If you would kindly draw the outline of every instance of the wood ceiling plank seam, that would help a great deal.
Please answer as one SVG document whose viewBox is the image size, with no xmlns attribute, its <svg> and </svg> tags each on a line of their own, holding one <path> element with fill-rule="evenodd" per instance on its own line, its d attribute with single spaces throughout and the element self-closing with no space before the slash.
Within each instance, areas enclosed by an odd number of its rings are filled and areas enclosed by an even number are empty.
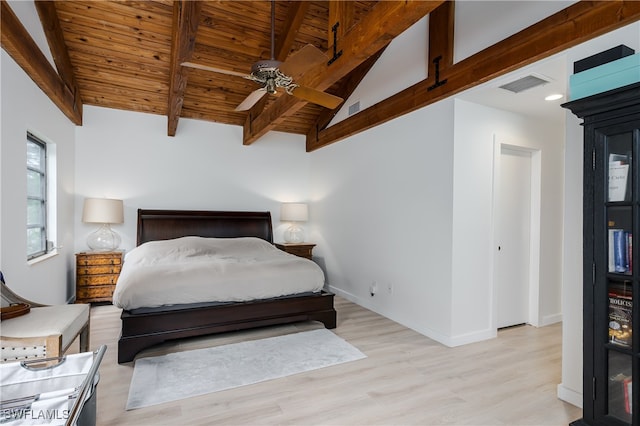
<svg viewBox="0 0 640 426">
<path fill-rule="evenodd" d="M 88 98 L 85 104 L 99 107 L 113 109 L 138 112 L 147 113 L 164 116 L 166 113 L 165 108 L 159 110 L 153 106 L 148 106 L 138 99 L 132 99 L 125 102 L 115 102 L 111 100 L 106 101 L 99 98 L 94 99 Z M 129 104 L 131 102 L 136 102 L 135 108 L 132 109 Z"/>
<path fill-rule="evenodd" d="M 428 78 L 338 123 L 323 130 L 317 135 L 307 135 L 307 151 L 313 151 L 351 136 L 418 109 L 454 95 L 460 92 L 524 66 L 626 25 L 640 20 L 640 2 L 634 1 L 600 2 L 578 2 L 471 56 L 449 67 L 445 76 L 447 84 L 431 90 L 427 90 L 431 82 Z"/>
<path fill-rule="evenodd" d="M 83 94 L 85 102 L 87 98 L 99 96 L 104 99 L 109 99 L 115 102 L 123 101 L 132 98 L 140 98 L 145 99 L 145 102 L 152 104 L 161 111 L 166 111 L 166 107 L 167 91 L 163 92 L 157 92 L 138 90 L 132 87 L 122 87 L 115 89 L 104 90 L 104 86 L 95 83 L 94 85 L 88 86 Z"/>
<path fill-rule="evenodd" d="M 162 104 L 164 109 L 166 106 L 166 99 L 167 93 L 152 91 L 137 89 L 133 87 L 121 86 L 107 90 L 102 89 L 103 85 L 96 83 L 86 89 L 86 94 L 94 93 L 102 95 L 100 96 L 115 98 L 119 99 L 124 98 L 137 97 L 146 99 L 148 102 L 155 101 L 158 105 Z"/>
<path fill-rule="evenodd" d="M 67 44 L 71 50 L 82 52 L 103 52 L 102 55 L 115 56 L 117 54 L 124 57 L 135 58 L 139 58 L 143 60 L 156 61 L 168 61 L 170 56 L 170 52 L 139 48 L 133 44 L 128 46 L 123 44 L 102 43 L 99 45 L 85 43 L 81 41 L 70 40 Z"/>
<path fill-rule="evenodd" d="M 139 48 L 146 48 L 158 51 L 163 51 L 170 52 L 170 39 L 160 41 L 145 39 L 135 35 L 125 35 L 103 31 L 97 32 L 91 29 L 75 27 L 64 27 L 64 32 L 67 40 L 78 43 L 82 43 L 92 45 L 97 45 L 101 43 L 110 43 L 114 45 L 135 45 Z"/>
<path fill-rule="evenodd" d="M 237 72 L 244 73 L 249 72 L 251 65 L 259 58 L 255 56 L 249 56 L 239 55 L 234 52 L 227 51 L 223 51 L 217 48 L 213 48 L 209 46 L 204 46 L 196 44 L 196 48 L 191 61 L 204 65 L 214 65 L 219 68 L 222 68 Z"/>
<path fill-rule="evenodd" d="M 105 72 L 121 78 L 126 78 L 134 80 L 144 80 L 155 81 L 160 80 L 167 81 L 168 77 L 168 70 L 164 67 L 149 67 L 148 64 L 140 63 L 139 62 L 110 60 L 104 64 L 95 60 L 91 57 L 87 63 L 91 63 L 76 69 L 76 76 L 83 75 L 90 75 L 94 72 Z"/>
<path fill-rule="evenodd" d="M 353 26 L 343 39 L 343 53 L 340 59 L 330 64 L 321 64 L 306 72 L 304 77 L 298 84 L 308 86 L 320 90 L 324 90 L 342 78 L 371 56 L 388 44 L 395 37 L 440 5 L 443 1 L 412 1 L 404 2 L 384 1 L 376 4 L 367 17 L 358 24 Z M 242 127 L 251 131 L 243 134 L 243 144 L 249 145 L 262 136 L 290 114 L 294 113 L 302 107 L 301 103 L 292 96 L 288 98 L 281 98 L 274 104 L 257 117 L 253 118 L 251 124 Z"/>
<path fill-rule="evenodd" d="M 98 85 L 106 87 L 103 90 L 109 91 L 109 87 L 112 87 L 114 91 L 122 89 L 133 89 L 150 92 L 166 94 L 169 90 L 168 79 L 151 81 L 152 80 L 146 80 L 150 83 L 148 85 L 135 84 L 136 79 L 126 78 L 128 79 L 122 79 L 113 76 L 113 74 L 105 72 L 97 72 L 91 73 L 82 74 L 82 80 L 85 85 L 90 86 Z M 148 89 L 148 87 L 153 87 L 153 89 Z"/>
<path fill-rule="evenodd" d="M 168 79 L 151 81 L 150 79 L 145 80 L 145 84 L 141 85 L 138 81 L 137 85 L 135 79 L 128 78 L 126 79 L 119 79 L 110 73 L 102 72 L 99 71 L 91 73 L 81 74 L 83 83 L 88 86 L 98 84 L 102 86 L 106 86 L 105 90 L 108 90 L 108 87 L 112 86 L 116 89 L 121 88 L 137 88 L 144 87 L 145 91 L 165 94 L 169 91 Z"/>
<path fill-rule="evenodd" d="M 112 35 L 123 36 L 142 39 L 164 44 L 171 42 L 171 35 L 167 32 L 154 32 L 118 25 L 105 21 L 90 20 L 84 17 L 66 14 L 63 12 L 59 12 L 62 27 L 65 32 L 69 31 L 73 31 L 79 34 L 84 34 L 101 33 L 107 36 Z"/>
<path fill-rule="evenodd" d="M 109 61 L 118 60 L 133 62 L 144 62 L 148 64 L 156 64 L 160 67 L 167 67 L 170 57 L 164 53 L 160 55 L 153 52 L 144 52 L 144 57 L 136 53 L 137 49 L 134 49 L 134 53 L 124 52 L 119 52 L 117 58 L 113 53 L 113 51 L 97 46 L 92 46 L 84 44 L 78 44 L 74 42 L 68 42 L 70 57 L 79 57 L 84 54 L 86 58 L 104 58 Z M 84 64 L 76 64 L 76 67 L 82 66 Z"/>
<path fill-rule="evenodd" d="M 79 27 L 88 28 L 97 31 L 107 31 L 125 34 L 136 34 L 143 37 L 146 33 L 149 37 L 165 39 L 170 36 L 170 26 L 156 24 L 134 18 L 126 19 L 126 17 L 122 17 L 118 20 L 112 19 L 118 16 L 103 16 L 83 15 L 73 11 L 68 11 L 64 9 L 60 9 L 58 13 L 63 27 Z M 63 4 L 74 2 L 61 2 Z M 95 3 L 101 3 L 100 0 Z"/>
<path fill-rule="evenodd" d="M 91 1 L 87 2 L 65 1 L 62 10 L 74 13 L 78 13 L 83 16 L 92 15 L 110 22 L 117 21 L 122 22 L 131 27 L 140 27 L 141 25 L 171 28 L 172 20 L 172 14 L 170 10 L 152 10 L 146 6 L 155 4 L 152 1 L 148 2 L 139 2 L 137 8 L 127 6 L 126 2 L 114 1 Z"/>
<path fill-rule="evenodd" d="M 242 37 L 235 37 L 231 31 L 238 31 L 238 28 L 229 28 L 229 32 L 215 31 L 217 32 L 203 30 L 198 33 L 196 40 L 196 45 L 208 46 L 220 49 L 226 51 L 236 52 L 240 55 L 254 58 L 254 60 L 266 52 L 269 56 L 270 47 L 270 43 L 267 36 L 261 32 L 253 30 L 246 30 Z"/>
</svg>

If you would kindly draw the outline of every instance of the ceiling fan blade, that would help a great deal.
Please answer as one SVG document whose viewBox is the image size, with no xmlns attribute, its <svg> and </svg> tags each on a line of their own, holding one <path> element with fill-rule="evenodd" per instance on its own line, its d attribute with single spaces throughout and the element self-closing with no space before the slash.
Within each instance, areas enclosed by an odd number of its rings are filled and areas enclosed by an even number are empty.
<svg viewBox="0 0 640 426">
<path fill-rule="evenodd" d="M 338 107 L 344 100 L 342 98 L 314 89 L 307 87 L 302 86 L 298 86 L 292 91 L 292 95 L 298 98 L 315 104 L 320 105 L 329 109 L 334 109 Z"/>
<path fill-rule="evenodd" d="M 328 61 L 328 57 L 320 50 L 311 44 L 308 44 L 299 50 L 291 54 L 279 68 L 281 72 L 291 77 L 295 80 L 300 77 L 307 70 L 315 66 Z"/>
<path fill-rule="evenodd" d="M 223 69 L 215 67 L 204 65 L 199 64 L 191 62 L 183 62 L 181 65 L 186 67 L 198 69 L 202 70 L 215 72 L 219 73 L 247 78 L 249 76 L 245 73 L 242 73 L 230 70 Z"/>
<path fill-rule="evenodd" d="M 251 93 L 236 107 L 235 111 L 244 111 L 248 110 L 260 100 L 267 92 L 265 88 L 262 88 L 255 90 Z"/>
</svg>

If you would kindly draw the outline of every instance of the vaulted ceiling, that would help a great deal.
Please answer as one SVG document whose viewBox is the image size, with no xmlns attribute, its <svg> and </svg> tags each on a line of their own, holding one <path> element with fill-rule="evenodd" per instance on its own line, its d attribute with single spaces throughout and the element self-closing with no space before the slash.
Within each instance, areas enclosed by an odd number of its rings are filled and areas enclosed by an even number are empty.
<svg viewBox="0 0 640 426">
<path fill-rule="evenodd" d="M 224 0 L 220 1 L 151 0 L 129 1 L 35 1 L 55 64 L 55 69 L 38 48 L 5 1 L 1 0 L 1 20 L 2 46 L 74 123 L 82 124 L 82 105 L 90 105 L 164 115 L 167 119 L 167 133 L 172 136 L 179 132 L 179 120 L 184 117 L 243 126 L 243 143 L 250 144 L 271 130 L 307 135 L 307 150 L 311 151 L 439 100 L 599 35 L 640 19 L 640 1 L 580 2 L 458 63 L 453 64 L 454 6 L 453 1 L 247 1 Z M 326 127 L 340 107 L 328 108 L 306 101 L 316 99 L 317 91 L 347 99 L 390 42 L 425 15 L 429 15 L 429 78 L 335 125 Z M 264 96 L 246 111 L 235 111 L 236 107 L 260 86 L 241 76 L 250 72 L 253 63 L 272 57 L 290 66 L 296 84 L 313 90 L 304 97 L 302 90 L 288 94 L 283 90 Z M 200 69 L 196 66 L 212 67 L 224 72 Z"/>
</svg>

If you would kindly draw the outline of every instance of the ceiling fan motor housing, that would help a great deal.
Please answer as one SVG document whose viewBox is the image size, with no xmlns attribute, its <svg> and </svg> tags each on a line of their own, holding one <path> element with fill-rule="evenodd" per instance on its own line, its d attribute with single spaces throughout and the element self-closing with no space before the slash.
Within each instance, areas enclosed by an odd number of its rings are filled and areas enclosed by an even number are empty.
<svg viewBox="0 0 640 426">
<path fill-rule="evenodd" d="M 277 69 L 281 64 L 281 62 L 276 60 L 270 59 L 272 60 L 262 60 L 258 61 L 252 65 L 251 72 L 253 74 L 258 74 L 262 72 L 269 71 L 273 71 Z"/>
<path fill-rule="evenodd" d="M 293 84 L 293 80 L 292 77 L 286 75 L 281 72 L 278 67 L 281 65 L 281 62 L 273 59 L 269 60 L 261 60 L 253 64 L 251 72 L 248 78 L 262 85 L 267 92 L 275 95 L 277 87 L 285 88 L 286 91 L 291 94 L 291 92 L 297 85 Z"/>
</svg>

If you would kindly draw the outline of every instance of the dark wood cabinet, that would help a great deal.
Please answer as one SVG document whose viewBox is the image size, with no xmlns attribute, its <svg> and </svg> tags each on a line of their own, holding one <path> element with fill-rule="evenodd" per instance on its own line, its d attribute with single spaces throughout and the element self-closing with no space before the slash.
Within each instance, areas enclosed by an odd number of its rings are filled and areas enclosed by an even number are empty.
<svg viewBox="0 0 640 426">
<path fill-rule="evenodd" d="M 640 153 L 640 82 L 624 87 L 570 102 L 563 105 L 584 121 L 584 196 L 583 313 L 584 317 L 583 346 L 584 353 L 583 376 L 583 418 L 575 422 L 576 425 L 640 425 L 640 312 L 638 308 L 640 294 Z"/>
</svg>

